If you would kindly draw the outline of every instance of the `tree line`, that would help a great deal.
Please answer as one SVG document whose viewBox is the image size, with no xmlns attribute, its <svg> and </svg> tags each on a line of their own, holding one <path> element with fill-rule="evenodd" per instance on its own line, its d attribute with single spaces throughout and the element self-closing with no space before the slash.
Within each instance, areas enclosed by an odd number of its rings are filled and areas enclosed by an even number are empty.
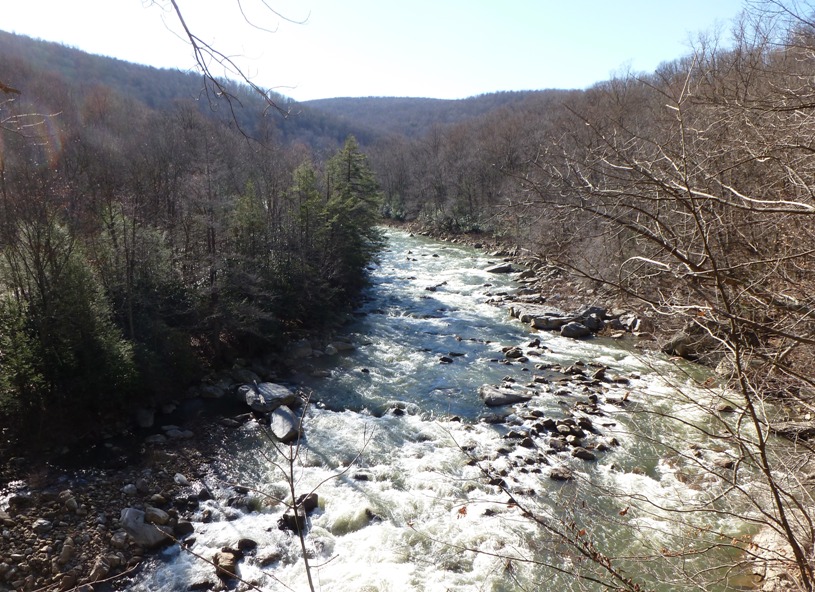
<svg viewBox="0 0 815 592">
<path fill-rule="evenodd" d="M 236 357 L 280 350 L 291 335 L 328 327 L 338 312 L 347 309 L 365 282 L 365 267 L 378 249 L 379 188 L 363 153 L 353 136 L 325 158 L 300 143 L 282 144 L 275 125 L 256 110 L 252 140 L 229 117 L 212 116 L 195 101 L 180 97 L 168 108 L 156 110 L 103 84 L 80 85 L 53 72 L 39 72 L 18 61 L 3 73 L 7 88 L 0 101 L 0 414 L 17 432 L 36 437 L 75 435 L 98 429 L 100 417 L 115 416 L 136 404 L 175 396 L 208 369 L 231 363 Z"/>
</svg>

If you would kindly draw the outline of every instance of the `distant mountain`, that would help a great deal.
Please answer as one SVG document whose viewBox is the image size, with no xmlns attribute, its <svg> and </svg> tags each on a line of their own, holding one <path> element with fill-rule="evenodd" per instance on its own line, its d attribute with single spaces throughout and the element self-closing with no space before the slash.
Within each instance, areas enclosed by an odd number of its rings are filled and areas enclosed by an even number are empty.
<svg viewBox="0 0 815 592">
<path fill-rule="evenodd" d="M 400 134 L 409 137 L 421 137 L 434 126 L 453 124 L 483 116 L 490 112 L 510 105 L 524 102 L 534 97 L 560 91 L 517 91 L 486 94 L 459 100 L 449 100 L 426 98 L 399 98 L 393 97 L 339 98 L 312 100 L 300 104 L 333 116 L 353 128 L 366 129 L 376 135 L 383 134 Z"/>
</svg>

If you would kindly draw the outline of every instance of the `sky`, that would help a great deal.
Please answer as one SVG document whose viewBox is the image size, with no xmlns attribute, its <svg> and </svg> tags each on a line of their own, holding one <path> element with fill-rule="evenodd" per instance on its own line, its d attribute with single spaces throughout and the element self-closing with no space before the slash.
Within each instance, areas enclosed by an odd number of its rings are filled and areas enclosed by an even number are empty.
<svg viewBox="0 0 815 592">
<path fill-rule="evenodd" d="M 725 41 L 731 24 L 742 8 L 744 0 L 413 0 L 409 2 L 390 0 L 176 0 L 191 31 L 220 51 L 233 57 L 254 83 L 300 101 L 323 98 L 358 96 L 389 96 L 455 99 L 498 91 L 556 88 L 585 88 L 623 71 L 651 72 L 661 63 L 687 54 L 698 35 L 720 33 Z M 196 69 L 190 45 L 181 37 L 178 19 L 169 9 L 170 0 L 0 0 L 0 29 L 60 43 L 93 53 L 163 68 Z"/>
</svg>

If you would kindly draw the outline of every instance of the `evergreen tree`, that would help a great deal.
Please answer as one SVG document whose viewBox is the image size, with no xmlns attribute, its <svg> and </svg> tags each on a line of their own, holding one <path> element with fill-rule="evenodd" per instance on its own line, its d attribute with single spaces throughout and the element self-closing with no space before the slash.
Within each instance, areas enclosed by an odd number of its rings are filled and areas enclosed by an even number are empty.
<svg viewBox="0 0 815 592">
<path fill-rule="evenodd" d="M 325 268 L 329 273 L 329 277 L 340 285 L 347 292 L 354 292 L 364 285 L 365 266 L 375 255 L 381 246 L 381 235 L 377 228 L 382 197 L 378 184 L 365 156 L 360 150 L 356 140 L 350 136 L 341 150 L 328 161 L 326 173 L 326 193 L 325 214 L 327 235 L 325 245 L 334 259 Z"/>
<path fill-rule="evenodd" d="M 86 421 L 99 414 L 116 409 L 125 402 L 135 377 L 131 343 L 125 340 L 113 322 L 111 308 L 101 284 L 82 251 L 66 229 L 52 216 L 22 224 L 15 241 L 3 249 L 5 286 L 9 295 L 0 307 L 0 332 L 11 353 L 3 354 L 0 384 L 7 409 L 22 409 L 56 418 Z"/>
</svg>

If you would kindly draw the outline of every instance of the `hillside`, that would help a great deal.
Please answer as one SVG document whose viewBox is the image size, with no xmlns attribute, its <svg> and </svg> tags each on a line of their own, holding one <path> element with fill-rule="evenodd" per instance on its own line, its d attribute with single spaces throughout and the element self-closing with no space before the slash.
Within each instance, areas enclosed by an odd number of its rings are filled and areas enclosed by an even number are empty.
<svg viewBox="0 0 815 592">
<path fill-rule="evenodd" d="M 0 69 L 6 83 L 22 91 L 23 101 L 60 111 L 63 107 L 55 102 L 57 95 L 85 96 L 103 87 L 150 109 L 161 111 L 173 109 L 180 102 L 187 101 L 197 105 L 201 113 L 216 119 L 232 119 L 252 138 L 271 133 L 287 144 L 301 142 L 324 154 L 340 145 L 349 134 L 353 134 L 362 146 L 371 145 L 383 136 L 401 135 L 418 139 L 435 126 L 453 124 L 476 119 L 505 107 L 538 98 L 556 95 L 565 91 L 500 92 L 458 100 L 381 97 L 323 99 L 298 103 L 280 94 L 272 93 L 273 100 L 289 115 L 269 114 L 262 118 L 265 104 L 247 88 L 236 85 L 232 87 L 241 104 L 233 103 L 234 113 L 226 106 L 210 100 L 201 75 L 197 72 L 149 67 L 102 56 L 93 55 L 60 44 L 0 31 Z M 54 92 L 59 87 L 65 88 L 63 92 Z"/>
<path fill-rule="evenodd" d="M 232 121 L 251 137 L 271 134 L 286 143 L 303 142 L 324 152 L 340 145 L 349 134 L 356 134 L 363 143 L 374 140 L 365 130 L 353 129 L 336 117 L 294 104 L 289 98 L 272 93 L 273 100 L 291 115 L 285 118 L 277 113 L 263 115 L 265 104 L 246 87 L 233 84 L 234 94 L 240 99 L 230 107 L 209 97 L 202 76 L 196 72 L 157 68 L 130 63 L 118 59 L 89 54 L 67 46 L 0 31 L 0 70 L 5 83 L 21 91 L 20 102 L 37 107 L 37 112 L 65 112 L 65 102 L 89 96 L 105 89 L 147 108 L 157 111 L 170 111 L 181 102 L 197 105 L 199 111 L 211 118 Z"/>
<path fill-rule="evenodd" d="M 459 100 L 449 100 L 426 98 L 389 97 L 339 98 L 323 99 L 303 102 L 304 107 L 311 108 L 332 116 L 354 128 L 369 129 L 378 134 L 397 134 L 416 139 L 427 133 L 433 126 L 453 124 L 481 117 L 493 111 L 537 97 L 560 94 L 567 91 L 545 90 L 539 91 L 501 92 L 482 95 Z"/>
</svg>

